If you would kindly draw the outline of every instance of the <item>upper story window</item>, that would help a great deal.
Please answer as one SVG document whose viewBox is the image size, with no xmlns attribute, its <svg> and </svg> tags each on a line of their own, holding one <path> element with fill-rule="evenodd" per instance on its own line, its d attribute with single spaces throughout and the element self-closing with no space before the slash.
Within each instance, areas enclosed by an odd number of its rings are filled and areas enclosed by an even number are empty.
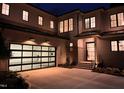
<svg viewBox="0 0 124 93">
<path fill-rule="evenodd" d="M 95 17 L 89 17 L 91 18 L 86 18 L 85 21 L 85 27 L 86 29 L 95 28 L 96 26 L 95 22 L 96 23 Z"/>
<path fill-rule="evenodd" d="M 117 21 L 116 14 L 112 15 L 111 16 L 111 27 L 117 27 Z"/>
<path fill-rule="evenodd" d="M 28 17 L 29 15 L 27 11 L 23 10 L 23 20 L 28 21 Z"/>
<path fill-rule="evenodd" d="M 124 40 L 120 40 L 119 43 L 119 51 L 124 51 Z"/>
<path fill-rule="evenodd" d="M 117 45 L 117 41 L 111 41 L 111 50 L 113 51 L 117 51 L 118 49 Z"/>
<path fill-rule="evenodd" d="M 54 21 L 50 21 L 50 28 L 53 29 L 54 27 Z"/>
<path fill-rule="evenodd" d="M 73 43 L 70 43 L 70 47 L 73 47 Z"/>
<path fill-rule="evenodd" d="M 10 8 L 8 4 L 3 3 L 2 6 L 2 14 L 7 15 L 9 15 L 9 8 Z"/>
<path fill-rule="evenodd" d="M 39 25 L 43 25 L 43 17 L 39 16 L 38 17 L 38 23 Z"/>
<path fill-rule="evenodd" d="M 59 27 L 60 34 L 61 33 L 65 32 L 64 31 L 63 26 L 63 21 L 61 21 Z"/>
<path fill-rule="evenodd" d="M 59 29 L 60 33 L 66 32 L 73 31 L 73 26 L 74 28 L 73 22 L 73 18 L 69 18 L 71 19 L 67 19 L 59 22 Z"/>
<path fill-rule="evenodd" d="M 124 25 L 124 13 L 119 13 L 111 15 L 110 14 L 111 23 L 111 27 L 115 27 L 122 26 Z"/>
</svg>

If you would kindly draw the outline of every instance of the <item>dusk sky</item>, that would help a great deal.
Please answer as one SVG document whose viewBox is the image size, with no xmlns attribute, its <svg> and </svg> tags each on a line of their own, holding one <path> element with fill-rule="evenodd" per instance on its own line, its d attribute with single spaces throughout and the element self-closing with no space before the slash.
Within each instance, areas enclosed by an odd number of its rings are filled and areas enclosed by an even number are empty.
<svg viewBox="0 0 124 93">
<path fill-rule="evenodd" d="M 45 10 L 52 13 L 52 14 L 56 15 L 60 15 L 67 12 L 71 11 L 75 9 L 79 9 L 85 12 L 86 11 L 88 11 L 103 7 L 105 8 L 109 8 L 110 6 L 110 4 L 108 3 L 84 3 L 86 4 L 82 3 L 40 3 L 36 4 L 32 4 L 37 7 Z"/>
</svg>

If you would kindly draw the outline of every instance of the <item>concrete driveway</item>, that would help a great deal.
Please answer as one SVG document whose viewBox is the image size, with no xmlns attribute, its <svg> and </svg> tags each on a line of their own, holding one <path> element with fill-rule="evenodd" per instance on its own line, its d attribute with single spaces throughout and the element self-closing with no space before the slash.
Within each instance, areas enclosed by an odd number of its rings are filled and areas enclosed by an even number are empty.
<svg viewBox="0 0 124 93">
<path fill-rule="evenodd" d="M 21 72 L 20 74 L 26 79 L 30 82 L 31 86 L 31 88 L 42 89 L 115 89 L 124 88 L 124 77 L 120 77 L 111 75 L 104 74 L 92 72 L 89 70 L 73 68 L 74 69 L 62 68 L 58 67 L 54 67 L 52 68 L 48 68 L 44 69 L 36 70 Z"/>
</svg>

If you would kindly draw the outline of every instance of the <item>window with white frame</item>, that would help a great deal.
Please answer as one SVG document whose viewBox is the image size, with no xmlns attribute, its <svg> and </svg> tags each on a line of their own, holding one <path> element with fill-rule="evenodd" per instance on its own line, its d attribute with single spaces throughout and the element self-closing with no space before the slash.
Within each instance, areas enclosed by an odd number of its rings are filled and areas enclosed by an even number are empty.
<svg viewBox="0 0 124 93">
<path fill-rule="evenodd" d="M 119 43 L 119 51 L 124 51 L 124 40 L 120 40 Z"/>
<path fill-rule="evenodd" d="M 117 41 L 111 41 L 111 50 L 114 51 L 118 51 Z"/>
<path fill-rule="evenodd" d="M 39 25 L 43 25 L 43 17 L 39 16 L 38 17 L 38 23 Z"/>
<path fill-rule="evenodd" d="M 91 17 L 91 28 L 95 28 L 95 17 Z"/>
<path fill-rule="evenodd" d="M 90 24 L 89 26 L 90 22 L 89 18 L 86 18 L 85 21 L 85 27 L 86 29 L 90 28 Z"/>
<path fill-rule="evenodd" d="M 8 4 L 3 3 L 2 6 L 2 14 L 7 15 L 9 15 L 9 8 L 10 8 Z"/>
<path fill-rule="evenodd" d="M 117 21 L 116 14 L 110 16 L 111 20 L 111 27 L 117 27 Z"/>
<path fill-rule="evenodd" d="M 68 32 L 68 20 L 64 20 L 64 32 Z"/>
<path fill-rule="evenodd" d="M 53 30 L 54 26 L 54 21 L 50 21 L 50 28 L 52 28 Z"/>
<path fill-rule="evenodd" d="M 59 27 L 60 33 L 63 33 L 64 32 L 63 25 L 63 21 L 62 21 L 58 24 L 60 24 Z"/>
<path fill-rule="evenodd" d="M 23 20 L 28 21 L 28 17 L 29 15 L 27 11 L 23 10 Z"/>
<path fill-rule="evenodd" d="M 124 24 L 124 13 L 119 13 L 117 14 L 118 22 L 118 26 L 123 26 Z"/>
<path fill-rule="evenodd" d="M 70 18 L 69 21 L 69 31 L 72 31 L 73 29 L 73 18 Z"/>
</svg>

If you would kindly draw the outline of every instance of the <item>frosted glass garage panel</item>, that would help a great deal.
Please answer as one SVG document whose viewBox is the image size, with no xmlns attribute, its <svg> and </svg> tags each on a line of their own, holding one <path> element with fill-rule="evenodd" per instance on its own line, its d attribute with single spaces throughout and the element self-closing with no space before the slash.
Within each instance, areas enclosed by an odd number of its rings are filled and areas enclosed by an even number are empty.
<svg viewBox="0 0 124 93">
<path fill-rule="evenodd" d="M 11 57 L 21 57 L 21 51 L 12 51 L 11 53 Z"/>
<path fill-rule="evenodd" d="M 55 57 L 51 57 L 50 56 L 49 61 L 55 61 Z"/>
<path fill-rule="evenodd" d="M 41 46 L 33 46 L 33 50 L 36 50 L 41 51 Z"/>
<path fill-rule="evenodd" d="M 49 63 L 49 66 L 55 66 L 55 63 Z"/>
<path fill-rule="evenodd" d="M 22 50 L 22 45 L 16 44 L 11 44 L 10 47 L 10 49 L 17 50 Z"/>
<path fill-rule="evenodd" d="M 21 58 L 17 59 L 18 58 L 14 59 L 10 59 L 9 61 L 9 65 L 21 64 Z"/>
<path fill-rule="evenodd" d="M 30 45 L 23 45 L 23 50 L 32 50 L 32 46 Z"/>
<path fill-rule="evenodd" d="M 22 64 L 31 63 L 32 63 L 32 58 L 22 58 Z"/>
<path fill-rule="evenodd" d="M 49 52 L 49 56 L 55 56 L 55 52 Z"/>
<path fill-rule="evenodd" d="M 48 62 L 48 58 L 42 58 L 42 62 Z"/>
<path fill-rule="evenodd" d="M 42 56 L 48 56 L 48 52 L 42 52 Z"/>
<path fill-rule="evenodd" d="M 48 63 L 43 63 L 42 66 L 42 68 L 47 67 L 48 67 Z"/>
<path fill-rule="evenodd" d="M 30 70 L 31 69 L 31 65 L 22 65 L 22 70 Z"/>
<path fill-rule="evenodd" d="M 49 47 L 49 51 L 55 51 L 55 47 Z"/>
<path fill-rule="evenodd" d="M 23 57 L 32 57 L 32 52 L 23 52 Z"/>
<path fill-rule="evenodd" d="M 35 69 L 36 68 L 40 68 L 40 64 L 33 64 L 33 68 Z"/>
<path fill-rule="evenodd" d="M 41 56 L 41 52 L 33 52 L 33 57 L 40 57 Z"/>
<path fill-rule="evenodd" d="M 21 66 L 10 66 L 9 69 L 11 71 L 21 71 Z"/>
<path fill-rule="evenodd" d="M 48 51 L 48 47 L 42 47 L 42 51 Z"/>
<path fill-rule="evenodd" d="M 41 58 L 33 58 L 33 63 L 37 63 L 41 62 Z"/>
</svg>

